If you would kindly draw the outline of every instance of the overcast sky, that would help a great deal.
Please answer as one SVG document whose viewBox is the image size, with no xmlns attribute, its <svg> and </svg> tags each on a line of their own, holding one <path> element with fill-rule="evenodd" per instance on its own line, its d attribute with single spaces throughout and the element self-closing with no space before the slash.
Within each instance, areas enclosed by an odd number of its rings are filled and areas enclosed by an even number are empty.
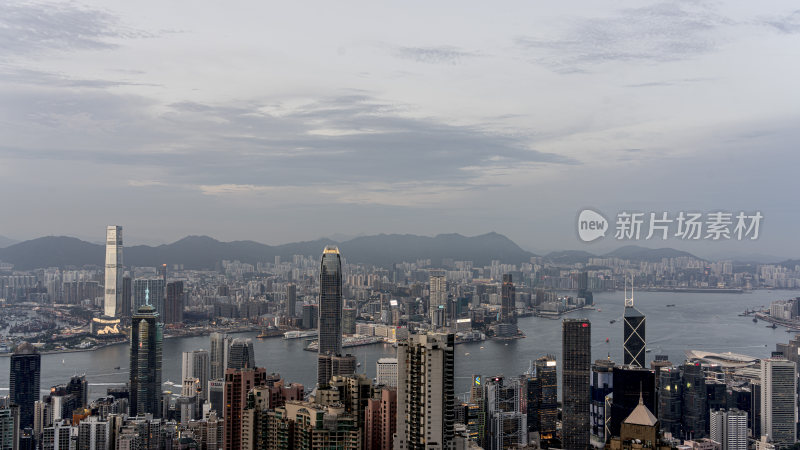
<svg viewBox="0 0 800 450">
<path fill-rule="evenodd" d="M 619 211 L 760 211 L 765 216 L 758 242 L 690 243 L 671 240 L 647 245 L 671 246 L 709 255 L 745 252 L 800 257 L 797 173 L 800 161 L 800 13 L 796 2 L 508 2 L 499 7 L 493 2 L 192 2 L 0 2 L 0 234 L 19 240 L 55 234 L 102 241 L 106 224 L 123 224 L 128 244 L 169 242 L 189 234 L 206 234 L 222 240 L 249 239 L 275 244 L 339 234 L 410 233 L 419 234 L 500 232 L 534 252 L 564 248 L 599 251 L 619 245 L 609 238 L 592 245 L 577 241 L 575 220 L 578 210 L 589 206 L 611 217 Z"/>
</svg>

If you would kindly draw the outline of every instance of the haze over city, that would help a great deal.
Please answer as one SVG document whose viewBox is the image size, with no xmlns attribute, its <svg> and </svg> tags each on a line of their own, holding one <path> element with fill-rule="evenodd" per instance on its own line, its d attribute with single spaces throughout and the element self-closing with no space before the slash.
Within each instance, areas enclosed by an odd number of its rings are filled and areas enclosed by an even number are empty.
<svg viewBox="0 0 800 450">
<path fill-rule="evenodd" d="M 475 2 L 380 5 L 366 2 L 226 5 L 223 12 L 214 2 L 85 2 L 4 2 L 0 7 L 0 188 L 3 194 L 0 234 L 19 241 L 46 235 L 71 235 L 95 242 L 105 223 L 125 223 L 130 243 L 166 243 L 190 234 L 206 234 L 221 240 L 250 239 L 275 245 L 327 236 L 387 233 L 503 233 L 528 250 L 540 252 L 570 248 L 607 251 L 619 246 L 612 239 L 590 247 L 576 240 L 574 222 L 578 210 L 589 206 L 612 215 L 619 211 L 761 211 L 765 217 L 763 234 L 757 242 L 691 243 L 668 241 L 665 245 L 706 255 L 744 257 L 751 253 L 787 258 L 800 255 L 794 229 L 800 218 L 791 184 L 798 161 L 797 138 L 800 16 L 794 3 L 628 2 L 557 5 L 516 2 L 503 8 Z"/>
</svg>

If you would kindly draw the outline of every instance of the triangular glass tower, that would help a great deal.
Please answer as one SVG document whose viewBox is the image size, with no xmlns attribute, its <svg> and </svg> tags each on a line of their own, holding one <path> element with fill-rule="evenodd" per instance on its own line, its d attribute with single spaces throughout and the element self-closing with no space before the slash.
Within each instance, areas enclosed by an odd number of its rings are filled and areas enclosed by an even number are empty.
<svg viewBox="0 0 800 450">
<path fill-rule="evenodd" d="M 626 279 L 625 298 L 625 309 L 623 319 L 624 323 L 623 358 L 623 364 L 639 367 L 645 367 L 646 345 L 646 337 L 645 333 L 646 323 L 646 316 L 634 307 L 633 290 L 633 279 L 631 279 L 631 293 L 629 298 L 627 295 L 627 281 Z"/>
</svg>

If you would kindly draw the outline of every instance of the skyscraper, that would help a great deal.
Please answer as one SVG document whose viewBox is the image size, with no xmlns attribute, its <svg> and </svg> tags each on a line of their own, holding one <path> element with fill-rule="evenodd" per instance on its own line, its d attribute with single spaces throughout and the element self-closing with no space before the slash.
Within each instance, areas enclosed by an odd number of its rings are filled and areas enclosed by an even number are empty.
<svg viewBox="0 0 800 450">
<path fill-rule="evenodd" d="M 504 323 L 513 323 L 515 318 L 515 288 L 513 283 L 511 274 L 504 274 L 502 280 L 502 290 L 501 321 Z"/>
<path fill-rule="evenodd" d="M 343 307 L 342 290 L 342 269 L 340 252 L 336 246 L 328 246 L 323 250 L 320 269 L 320 289 L 318 331 L 318 355 L 340 355 L 342 351 L 342 311 Z M 318 366 L 318 380 L 324 377 Z"/>
<path fill-rule="evenodd" d="M 286 313 L 288 317 L 296 317 L 296 312 L 297 292 L 296 285 L 290 282 L 287 286 Z"/>
<path fill-rule="evenodd" d="M 795 443 L 797 435 L 796 431 L 797 415 L 797 369 L 795 363 L 783 358 L 775 357 L 761 360 L 761 434 L 766 436 L 776 444 L 788 446 Z"/>
<path fill-rule="evenodd" d="M 533 394 L 536 398 L 535 404 L 537 409 L 533 415 L 529 408 L 529 431 L 538 431 L 542 440 L 548 440 L 556 438 L 558 415 L 558 391 L 557 362 L 554 356 L 549 355 L 540 358 L 534 361 L 534 374 L 536 381 Z M 535 421 L 532 429 L 530 421 Z"/>
<path fill-rule="evenodd" d="M 588 319 L 564 319 L 562 323 L 562 373 L 563 405 L 562 438 L 563 447 L 576 450 L 588 449 L 590 440 L 590 383 L 591 359 L 591 325 Z"/>
<path fill-rule="evenodd" d="M 748 450 L 748 440 L 747 413 L 736 409 L 728 410 L 712 410 L 710 413 L 710 439 L 719 443 L 722 445 L 722 450 Z"/>
<path fill-rule="evenodd" d="M 150 303 L 147 291 L 145 297 L 145 304 L 139 308 L 132 318 L 130 342 L 130 415 L 151 414 L 156 418 L 161 418 L 162 356 L 163 329 L 157 311 Z"/>
<path fill-rule="evenodd" d="M 252 339 L 246 338 L 235 338 L 231 343 L 229 347 L 228 353 L 227 368 L 240 369 L 247 367 L 253 368 L 256 367 L 254 352 L 254 347 Z"/>
<path fill-rule="evenodd" d="M 188 352 L 183 352 L 182 357 L 182 380 L 189 378 L 195 378 L 199 381 L 199 385 L 201 389 L 201 396 L 204 400 L 208 398 L 208 386 L 210 366 L 209 357 L 209 352 L 201 349 Z"/>
<path fill-rule="evenodd" d="M 486 410 L 489 426 L 487 443 L 488 450 L 499 450 L 525 446 L 527 442 L 527 415 L 522 409 L 523 402 L 520 395 L 521 391 L 519 379 L 505 379 L 499 376 L 487 379 L 485 384 L 486 394 Z"/>
<path fill-rule="evenodd" d="M 642 400 L 647 408 L 651 412 L 656 410 L 655 374 L 653 370 L 636 366 L 619 366 L 612 369 L 613 382 L 613 398 L 609 428 L 610 436 L 620 436 L 621 426 L 625 419 L 629 416 Z"/>
<path fill-rule="evenodd" d="M 430 295 L 429 300 L 429 316 L 433 322 L 438 309 L 445 309 L 447 305 L 447 293 L 446 272 L 443 270 L 430 270 L 429 273 Z"/>
<path fill-rule="evenodd" d="M 215 332 L 210 334 L 210 350 L 209 354 L 210 364 L 210 379 L 215 380 L 222 379 L 224 376 L 225 370 L 227 366 L 227 359 L 230 340 L 227 335 Z"/>
<path fill-rule="evenodd" d="M 454 439 L 455 410 L 454 379 L 454 334 L 430 333 L 413 335 L 407 339 L 398 343 L 398 381 L 397 436 L 394 443 L 394 449 L 438 449 L 449 448 Z"/>
<path fill-rule="evenodd" d="M 633 286 L 631 286 L 631 296 L 627 298 L 627 289 L 625 293 L 625 307 L 623 319 L 623 364 L 641 367 L 646 367 L 645 356 L 646 358 L 646 347 L 645 325 L 646 319 L 644 315 L 634 307 Z M 652 409 L 652 405 L 647 406 Z"/>
<path fill-rule="evenodd" d="M 591 385 L 590 389 L 591 393 L 590 418 L 591 422 L 591 438 L 593 446 L 598 447 L 604 446 L 608 437 L 606 431 L 610 425 L 610 415 L 606 416 L 606 406 L 607 396 L 613 393 L 614 380 L 613 378 L 614 362 L 609 360 L 596 360 L 592 366 L 591 381 Z"/>
<path fill-rule="evenodd" d="M 685 439 L 699 439 L 707 436 L 707 426 L 708 402 L 704 374 L 700 362 L 685 362 L 682 367 L 682 426 Z"/>
<path fill-rule="evenodd" d="M 264 368 L 244 368 L 242 369 L 227 369 L 225 373 L 224 396 L 224 441 L 226 450 L 237 450 L 241 448 L 242 425 L 242 411 L 247 407 L 247 396 L 252 388 L 264 385 L 266 381 L 266 372 Z"/>
<path fill-rule="evenodd" d="M 183 313 L 185 301 L 184 285 L 183 281 L 177 280 L 179 281 L 173 281 L 166 284 L 166 291 L 165 316 L 163 320 L 165 324 L 179 323 L 183 322 Z"/>
<path fill-rule="evenodd" d="M 680 438 L 682 435 L 682 416 L 683 412 L 682 395 L 682 378 L 679 368 L 673 367 L 664 367 L 656 374 L 659 378 L 658 385 L 659 394 L 658 399 L 659 404 L 658 409 L 658 416 L 661 426 L 661 431 L 671 433 L 673 437 Z"/>
<path fill-rule="evenodd" d="M 105 275 L 104 314 L 108 317 L 115 317 L 128 316 L 131 312 L 122 310 L 123 301 L 122 296 L 123 260 L 123 248 L 122 227 L 112 225 L 107 227 L 106 248 Z"/>
<path fill-rule="evenodd" d="M 32 344 L 23 341 L 15 350 L 10 359 L 10 364 L 9 393 L 11 402 L 19 406 L 19 428 L 25 428 L 32 427 L 34 415 L 34 403 L 40 399 L 41 356 Z"/>
</svg>

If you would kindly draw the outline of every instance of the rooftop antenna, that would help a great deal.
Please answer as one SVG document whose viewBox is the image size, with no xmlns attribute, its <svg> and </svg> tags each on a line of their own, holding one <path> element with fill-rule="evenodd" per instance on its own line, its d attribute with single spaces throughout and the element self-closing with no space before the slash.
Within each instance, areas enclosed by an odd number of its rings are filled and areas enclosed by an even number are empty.
<svg viewBox="0 0 800 450">
<path fill-rule="evenodd" d="M 145 303 L 146 305 L 150 305 L 149 300 L 149 287 L 146 287 L 145 292 Z"/>
<path fill-rule="evenodd" d="M 626 276 L 625 279 L 625 294 L 624 292 L 625 300 L 625 307 L 633 307 L 634 305 L 634 298 L 633 289 L 634 291 L 633 283 L 634 279 L 632 275 L 631 278 L 631 284 L 630 297 L 628 297 L 627 290 L 627 282 L 628 280 Z"/>
</svg>

